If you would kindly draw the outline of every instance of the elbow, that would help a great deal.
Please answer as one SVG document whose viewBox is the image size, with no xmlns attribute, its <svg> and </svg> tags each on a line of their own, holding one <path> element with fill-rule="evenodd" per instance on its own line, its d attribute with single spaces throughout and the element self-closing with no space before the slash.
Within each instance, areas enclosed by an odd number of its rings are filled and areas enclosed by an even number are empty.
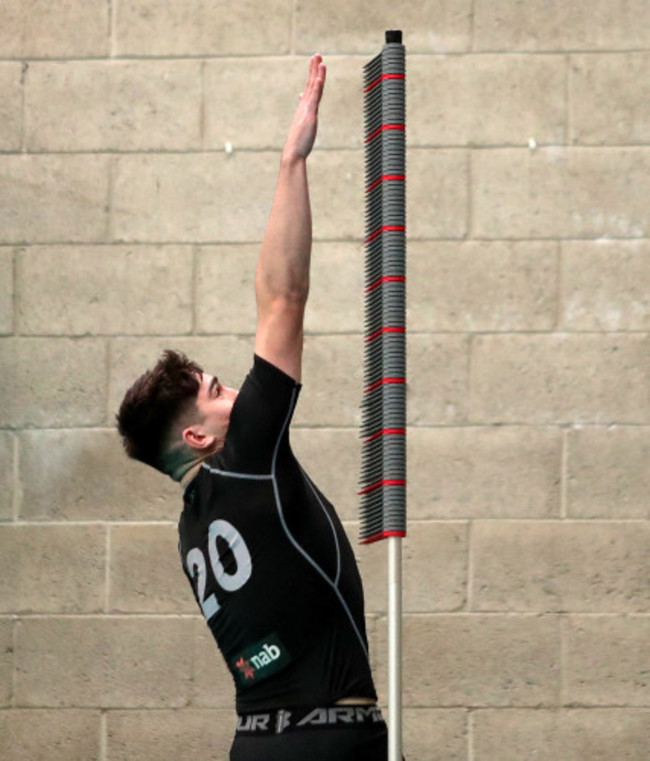
<svg viewBox="0 0 650 761">
<path fill-rule="evenodd" d="M 270 320 L 272 324 L 276 324 L 302 326 L 303 322 L 306 302 L 306 297 L 296 294 L 290 293 L 281 296 L 277 296 L 269 299 L 258 300 L 258 320 Z"/>
<path fill-rule="evenodd" d="M 295 305 L 304 308 L 307 302 L 309 291 L 309 287 L 308 283 L 302 284 L 304 285 L 289 288 L 276 297 L 289 305 Z"/>
<path fill-rule="evenodd" d="M 289 290 L 273 297 L 270 301 L 271 310 L 277 313 L 282 313 L 298 315 L 303 315 L 306 306 L 308 293 L 307 290 Z"/>
<path fill-rule="evenodd" d="M 276 306 L 285 306 L 288 308 L 304 308 L 307 302 L 309 291 L 309 280 L 305 281 L 279 284 L 266 281 L 258 277 L 256 285 L 256 291 L 258 303 L 272 304 Z"/>
</svg>

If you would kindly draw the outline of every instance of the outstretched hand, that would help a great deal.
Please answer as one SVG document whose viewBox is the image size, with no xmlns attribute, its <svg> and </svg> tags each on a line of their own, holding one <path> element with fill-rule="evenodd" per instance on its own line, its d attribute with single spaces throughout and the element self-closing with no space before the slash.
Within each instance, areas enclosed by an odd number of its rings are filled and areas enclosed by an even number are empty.
<svg viewBox="0 0 650 761">
<path fill-rule="evenodd" d="M 283 152 L 283 158 L 288 159 L 302 158 L 306 159 L 312 150 L 317 133 L 318 113 L 319 106 L 323 92 L 326 76 L 326 67 L 320 55 L 316 54 L 311 58 L 307 80 L 304 90 L 300 97 L 300 101 L 294 116 Z"/>
</svg>

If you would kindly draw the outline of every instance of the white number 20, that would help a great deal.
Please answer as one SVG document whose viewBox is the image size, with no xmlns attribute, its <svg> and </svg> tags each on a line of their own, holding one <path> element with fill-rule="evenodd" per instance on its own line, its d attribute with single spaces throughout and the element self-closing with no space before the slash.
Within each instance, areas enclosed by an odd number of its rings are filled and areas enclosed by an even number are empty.
<svg viewBox="0 0 650 761">
<path fill-rule="evenodd" d="M 218 518 L 210 524 L 208 532 L 208 548 L 211 567 L 217 583 L 224 591 L 233 592 L 241 588 L 249 579 L 252 573 L 252 565 L 250 553 L 241 535 L 233 525 L 227 521 Z M 196 591 L 203 614 L 208 621 L 221 609 L 214 593 L 205 598 L 207 578 L 207 569 L 206 562 L 203 552 L 197 548 L 193 548 L 186 555 L 186 566 L 192 579 L 196 579 Z M 226 541 L 236 561 L 236 573 L 227 573 L 220 560 L 217 544 L 218 536 Z"/>
</svg>

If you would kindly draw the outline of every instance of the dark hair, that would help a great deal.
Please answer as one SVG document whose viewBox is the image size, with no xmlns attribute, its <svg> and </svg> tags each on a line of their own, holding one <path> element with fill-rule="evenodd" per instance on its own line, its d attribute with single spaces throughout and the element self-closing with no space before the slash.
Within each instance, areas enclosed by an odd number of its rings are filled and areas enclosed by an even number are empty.
<svg viewBox="0 0 650 761">
<path fill-rule="evenodd" d="M 154 368 L 141 375 L 126 392 L 117 415 L 118 430 L 122 437 L 125 450 L 129 457 L 143 462 L 166 473 L 164 464 L 165 449 L 168 445 L 174 424 L 195 405 L 200 383 L 197 375 L 203 373 L 202 368 L 182 353 L 167 349 Z"/>
</svg>

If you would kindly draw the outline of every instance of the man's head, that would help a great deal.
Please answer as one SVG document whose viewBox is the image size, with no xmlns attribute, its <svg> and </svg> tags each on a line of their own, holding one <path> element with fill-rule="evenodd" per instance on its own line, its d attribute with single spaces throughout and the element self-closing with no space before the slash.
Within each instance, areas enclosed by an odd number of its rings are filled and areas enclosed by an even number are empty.
<svg viewBox="0 0 650 761">
<path fill-rule="evenodd" d="M 194 465 L 223 447 L 230 418 L 230 412 L 237 392 L 220 384 L 217 378 L 205 373 L 201 367 L 181 353 L 167 350 L 155 366 L 138 378 L 126 393 L 117 416 L 118 427 L 127 454 L 179 480 Z"/>
</svg>

